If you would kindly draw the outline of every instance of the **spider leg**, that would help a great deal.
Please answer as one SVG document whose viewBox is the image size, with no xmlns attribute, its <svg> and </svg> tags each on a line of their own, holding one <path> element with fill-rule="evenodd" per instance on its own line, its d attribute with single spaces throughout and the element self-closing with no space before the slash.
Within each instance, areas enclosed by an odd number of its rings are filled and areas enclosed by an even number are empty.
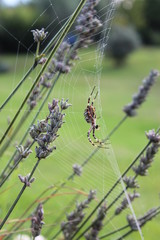
<svg viewBox="0 0 160 240">
<path fill-rule="evenodd" d="M 88 140 L 94 147 L 95 143 L 91 140 L 90 136 L 92 129 L 93 131 L 93 127 L 92 125 L 87 134 Z"/>
<path fill-rule="evenodd" d="M 95 128 L 93 128 L 93 136 L 95 140 L 96 140 L 95 145 L 100 148 L 107 148 L 105 145 L 107 144 L 103 142 L 95 136 Z M 97 145 L 98 144 L 100 145 Z"/>
<path fill-rule="evenodd" d="M 88 99 L 88 105 L 89 105 L 91 97 L 94 91 L 96 86 L 94 86 L 90 95 Z"/>
<path fill-rule="evenodd" d="M 92 101 L 91 105 L 93 106 L 95 100 L 98 94 L 98 90 L 95 96 Z"/>
<path fill-rule="evenodd" d="M 95 127 L 93 127 L 93 138 L 97 141 L 95 142 L 100 142 L 98 138 L 96 138 L 95 133 Z"/>
</svg>

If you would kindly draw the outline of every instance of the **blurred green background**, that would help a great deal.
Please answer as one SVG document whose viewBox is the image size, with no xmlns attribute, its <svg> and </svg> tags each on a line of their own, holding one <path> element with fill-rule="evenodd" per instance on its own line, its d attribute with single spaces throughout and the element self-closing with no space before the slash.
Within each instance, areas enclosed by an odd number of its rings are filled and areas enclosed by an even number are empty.
<svg viewBox="0 0 160 240">
<path fill-rule="evenodd" d="M 96 134 L 100 139 L 106 136 L 124 115 L 122 110 L 124 105 L 131 101 L 131 96 L 138 91 L 138 86 L 151 69 L 159 69 L 160 55 L 160 19 L 159 15 L 160 5 L 159 0 L 139 0 L 131 1 L 127 0 L 121 3 L 118 7 L 115 14 L 103 62 L 100 80 L 97 68 L 97 57 L 98 53 L 96 44 L 100 35 L 96 36 L 95 43 L 88 49 L 80 50 L 80 59 L 68 75 L 63 75 L 56 85 L 49 100 L 51 102 L 53 97 L 60 99 L 64 97 L 69 99 L 73 106 L 67 111 L 66 122 L 60 132 L 60 136 L 56 141 L 57 150 L 48 158 L 41 163 L 35 175 L 36 179 L 31 188 L 26 191 L 10 219 L 17 219 L 39 193 L 51 185 L 62 183 L 72 172 L 72 166 L 75 162 L 81 164 L 95 148 L 89 144 L 86 136 L 89 126 L 84 120 L 83 113 L 87 103 L 87 99 L 94 85 L 100 85 L 100 94 L 95 102 L 97 116 L 102 117 L 97 120 L 101 127 Z M 138 112 L 138 116 L 132 119 L 128 119 L 112 138 L 108 149 L 101 149 L 87 165 L 81 178 L 76 178 L 68 183 L 66 188 L 62 189 L 44 208 L 45 212 L 45 224 L 42 232 L 44 236 L 53 223 L 52 232 L 48 239 L 59 229 L 60 221 L 65 219 L 65 212 L 72 211 L 65 208 L 74 198 L 78 190 L 82 190 L 79 199 L 84 199 L 83 195 L 91 189 L 97 189 L 97 201 L 109 190 L 117 178 L 116 167 L 118 166 L 122 173 L 129 164 L 138 154 L 147 142 L 145 131 L 158 128 L 160 119 L 159 104 L 159 90 L 160 84 L 158 80 L 143 106 Z M 1 0 L 0 15 L 0 81 L 1 87 L 0 102 L 2 103 L 20 80 L 33 61 L 33 54 L 35 48 L 30 30 L 45 27 L 50 34 L 50 39 L 60 27 L 66 17 L 70 15 L 79 1 L 69 1 L 59 0 L 57 3 L 53 2 L 53 9 L 49 1 L 38 0 L 12 7 L 6 7 Z M 149 176 L 138 179 L 141 197 L 132 204 L 137 217 L 142 216 L 148 209 L 159 205 L 159 156 L 158 154 L 152 167 L 149 171 Z M 26 175 L 32 168 L 35 162 L 34 153 L 15 172 L 4 187 L 0 191 L 1 196 L 0 207 L 0 219 L 4 216 L 21 186 L 17 178 L 18 174 Z M 21 88 L 1 114 L 0 122 L 1 126 L 1 136 L 7 126 L 7 116 L 11 119 L 39 70 L 36 70 Z M 159 240 L 160 233 L 159 224 L 159 216 L 147 224 L 142 230 L 145 240 Z M 103 233 L 122 226 L 126 223 L 126 214 L 130 213 L 129 209 L 112 221 L 103 229 Z M 1 170 L 14 150 L 16 143 L 14 141 L 1 160 Z M 107 7 L 106 1 L 101 1 L 97 11 L 104 20 Z M 35 113 L 33 112 L 18 135 L 16 140 L 20 139 Z M 109 204 L 122 189 L 121 184 L 108 200 Z M 23 226 L 25 233 L 29 234 L 30 220 Z M 137 232 L 127 238 L 131 240 L 141 239 Z M 40 120 L 47 116 L 47 105 L 40 115 Z M 55 221 L 62 212 L 64 216 L 54 225 Z M 94 201 L 90 208 L 85 211 L 90 212 L 97 202 Z M 108 217 L 112 216 L 115 208 L 113 208 Z M 22 44 L 18 44 L 17 38 Z M 5 229 L 9 229 L 9 223 Z M 108 239 L 116 239 L 115 236 Z M 74 209 L 73 202 L 71 208 Z"/>
</svg>

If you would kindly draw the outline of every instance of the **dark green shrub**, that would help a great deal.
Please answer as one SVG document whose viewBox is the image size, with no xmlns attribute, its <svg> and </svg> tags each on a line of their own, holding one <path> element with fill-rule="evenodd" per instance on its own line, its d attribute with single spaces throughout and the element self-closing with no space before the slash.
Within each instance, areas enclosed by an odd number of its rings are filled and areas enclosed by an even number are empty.
<svg viewBox="0 0 160 240">
<path fill-rule="evenodd" d="M 137 48 L 140 44 L 140 40 L 139 36 L 135 30 L 133 28 L 129 27 L 125 27 L 119 26 L 118 25 L 113 27 L 110 35 L 108 45 L 106 51 L 106 53 L 116 61 L 114 62 L 118 65 L 122 65 L 125 61 L 128 55 Z"/>
</svg>

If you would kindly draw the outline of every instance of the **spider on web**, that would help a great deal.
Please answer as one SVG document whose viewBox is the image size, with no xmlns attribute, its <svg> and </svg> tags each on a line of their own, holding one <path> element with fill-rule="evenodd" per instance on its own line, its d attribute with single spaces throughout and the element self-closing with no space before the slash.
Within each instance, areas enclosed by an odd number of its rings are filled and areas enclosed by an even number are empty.
<svg viewBox="0 0 160 240">
<path fill-rule="evenodd" d="M 99 128 L 99 127 L 96 123 L 96 110 L 94 106 L 93 105 L 96 98 L 98 94 L 98 90 L 97 92 L 90 105 L 91 98 L 95 89 L 95 86 L 94 86 L 92 91 L 88 99 L 88 103 L 87 107 L 84 112 L 84 115 L 86 122 L 91 124 L 91 126 L 88 132 L 87 131 L 87 136 L 90 143 L 94 146 L 96 145 L 97 146 L 103 148 L 104 146 L 104 142 L 100 141 L 95 135 L 95 130 Z M 93 135 L 94 140 L 95 138 L 95 142 L 93 142 L 90 136 L 92 131 Z"/>
</svg>

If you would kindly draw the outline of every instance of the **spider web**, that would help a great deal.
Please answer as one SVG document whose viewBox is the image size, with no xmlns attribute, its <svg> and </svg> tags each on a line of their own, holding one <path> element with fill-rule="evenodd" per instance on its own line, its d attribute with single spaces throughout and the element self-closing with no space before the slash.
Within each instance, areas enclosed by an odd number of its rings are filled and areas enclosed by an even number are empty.
<svg viewBox="0 0 160 240">
<path fill-rule="evenodd" d="M 112 21 L 116 8 L 115 1 L 108 1 L 106 5 L 102 4 L 98 12 L 100 18 L 105 18 L 105 23 L 101 33 L 100 40 L 97 41 L 95 50 L 95 44 L 91 44 L 88 50 L 83 50 L 79 52 L 80 60 L 76 62 L 71 72 L 67 75 L 62 75 L 53 90 L 48 102 L 51 102 L 53 98 L 68 98 L 72 105 L 66 112 L 66 122 L 60 131 L 60 136 L 55 143 L 57 150 L 52 153 L 50 157 L 42 161 L 35 175 L 36 180 L 31 189 L 27 189 L 22 199 L 10 218 L 14 220 L 18 218 L 17 213 L 19 207 L 18 214 L 22 213 L 24 209 L 28 207 L 28 203 L 33 201 L 39 193 L 53 184 L 56 190 L 61 184 L 65 182 L 65 187 L 61 188 L 55 196 L 44 206 L 45 214 L 45 224 L 43 227 L 42 236 L 51 231 L 49 236 L 53 236 L 60 227 L 60 223 L 65 219 L 65 213 L 69 212 L 75 208 L 74 200 L 82 201 L 90 189 L 97 189 L 97 198 L 86 211 L 87 216 L 91 211 L 115 182 L 121 175 L 120 168 L 110 141 L 105 149 L 100 149 L 87 163 L 83 168 L 83 173 L 81 177 L 75 177 L 71 180 L 66 180 L 72 173 L 72 165 L 76 163 L 80 165 L 93 153 L 94 147 L 87 141 L 87 132 L 90 126 L 84 121 L 83 112 L 86 107 L 88 98 L 94 85 L 98 91 L 98 96 L 95 102 L 97 121 L 101 128 L 95 135 L 100 139 L 104 139 L 108 133 L 107 122 L 102 105 L 106 107 L 102 94 L 101 81 L 104 69 L 102 67 L 105 49 L 107 45 Z M 14 57 L 14 63 L 13 76 L 10 80 L 11 84 L 5 89 L 4 98 L 13 90 L 17 83 L 27 70 L 30 63 L 30 58 L 35 55 L 32 51 L 32 45 L 28 47 L 23 45 L 23 40 L 26 34 L 30 34 L 30 30 L 34 28 L 35 23 L 51 9 L 53 12 L 53 18 L 48 26 L 44 26 L 46 30 L 57 27 L 57 25 L 61 26 L 66 19 L 59 19 L 56 10 L 56 5 L 55 1 L 48 0 L 48 6 L 25 32 L 21 40 L 18 39 L 1 24 L 0 27 L 7 32 L 10 37 L 17 41 L 17 53 Z M 30 172 L 35 163 L 34 152 L 31 157 L 24 161 L 15 172 L 6 184 L 6 189 L 12 187 L 2 195 L 1 208 L 3 209 L 2 214 L 2 218 L 5 214 L 6 210 L 18 192 L 21 186 L 17 177 L 18 173 L 24 176 Z M 3 134 L 7 126 L 7 115 L 12 119 L 17 108 L 17 103 L 21 101 L 26 93 L 28 88 L 38 72 L 37 69 L 22 86 L 16 95 L 6 107 L 3 111 L 4 115 L 2 120 L 3 126 L 0 133 Z M 121 216 L 109 221 L 109 226 L 116 230 L 125 220 L 125 216 Z M 38 108 L 33 110 L 27 119 L 20 133 L 18 134 L 17 139 L 21 137 L 33 118 Z M 115 198 L 125 187 L 122 180 L 121 182 L 108 199 L 107 203 L 112 202 Z M 2 169 L 6 162 L 13 152 L 16 144 L 14 139 L 11 145 L 2 161 L 1 165 Z M 18 71 L 21 61 L 20 48 L 22 45 L 26 49 L 25 60 L 22 66 L 23 70 L 20 77 Z M 125 214 L 132 212 L 136 220 L 136 217 L 133 207 L 129 200 L 127 193 L 124 191 L 129 203 L 129 209 L 125 210 Z M 45 119 L 48 113 L 47 106 L 41 112 L 38 119 Z M 29 226 L 27 221 L 26 227 L 23 226 L 20 232 L 27 232 L 29 235 Z M 141 230 L 138 225 L 139 235 L 135 235 L 140 239 L 144 239 Z M 75 34 L 74 28 L 69 34 Z M 21 113 L 22 114 L 26 111 L 24 107 Z M 118 206 L 121 200 L 115 205 Z M 109 213 L 108 219 L 112 216 Z M 50 226 L 54 227 L 50 231 Z M 119 232 L 116 236 L 121 236 Z M 39 201 L 44 199 L 40 197 Z M 92 217 L 91 221 L 95 218 Z"/>
</svg>

